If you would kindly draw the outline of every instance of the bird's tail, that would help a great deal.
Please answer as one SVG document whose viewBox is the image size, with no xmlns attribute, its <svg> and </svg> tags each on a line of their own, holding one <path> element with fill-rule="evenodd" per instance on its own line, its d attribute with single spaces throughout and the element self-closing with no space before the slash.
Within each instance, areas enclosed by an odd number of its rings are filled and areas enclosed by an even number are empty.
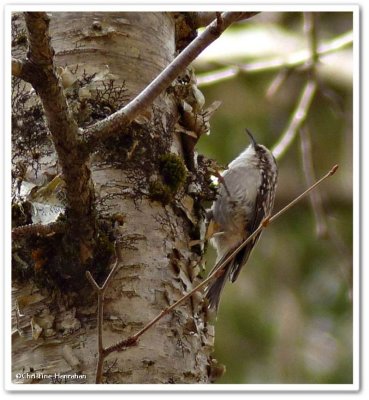
<svg viewBox="0 0 369 400">
<path fill-rule="evenodd" d="M 221 294 L 229 275 L 231 268 L 231 262 L 222 268 L 223 273 L 215 278 L 215 280 L 207 287 L 206 292 L 206 299 L 208 299 L 208 307 L 217 311 L 218 309 Z M 217 267 L 218 263 L 213 270 Z"/>
</svg>

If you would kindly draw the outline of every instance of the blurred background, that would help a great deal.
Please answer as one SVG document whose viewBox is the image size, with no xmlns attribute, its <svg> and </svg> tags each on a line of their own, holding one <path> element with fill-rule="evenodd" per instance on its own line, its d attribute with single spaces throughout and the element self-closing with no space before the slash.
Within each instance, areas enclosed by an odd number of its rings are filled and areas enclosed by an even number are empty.
<svg viewBox="0 0 369 400">
<path fill-rule="evenodd" d="M 312 198 L 307 197 L 266 229 L 236 283 L 227 285 L 224 291 L 216 324 L 216 347 L 214 357 L 227 368 L 219 383 L 353 383 L 353 304 L 352 300 L 353 188 L 353 101 L 352 84 L 353 66 L 352 43 L 353 14 L 348 12 L 302 13 L 262 13 L 231 28 L 203 53 L 195 64 L 199 87 L 205 96 L 207 106 L 218 99 L 223 102 L 212 118 L 210 135 L 201 137 L 196 150 L 225 166 L 250 144 L 244 132 L 246 126 L 252 131 L 257 141 L 276 151 L 279 165 L 279 180 L 274 211 L 278 211 L 334 165 L 340 164 L 337 173 L 322 184 Z M 215 259 L 215 251 L 209 245 L 208 268 L 212 266 Z M 310 62 L 314 53 L 316 64 Z M 299 125 L 306 113 L 306 119 Z"/>
</svg>

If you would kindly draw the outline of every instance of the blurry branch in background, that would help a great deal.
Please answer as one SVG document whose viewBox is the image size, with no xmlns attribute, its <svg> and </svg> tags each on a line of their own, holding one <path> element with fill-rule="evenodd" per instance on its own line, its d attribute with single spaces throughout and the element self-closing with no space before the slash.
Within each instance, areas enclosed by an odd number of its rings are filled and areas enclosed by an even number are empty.
<svg viewBox="0 0 369 400">
<path fill-rule="evenodd" d="M 290 123 L 278 142 L 273 149 L 273 153 L 277 159 L 283 156 L 297 135 L 300 136 L 303 172 L 308 186 L 312 185 L 316 178 L 314 167 L 312 146 L 310 133 L 305 123 L 312 102 L 315 94 L 319 87 L 324 95 L 325 90 L 324 86 L 323 89 L 318 81 L 317 68 L 320 59 L 318 49 L 317 25 L 316 23 L 317 13 L 306 12 L 304 15 L 304 29 L 309 43 L 310 57 L 306 64 L 306 71 L 308 75 L 308 80 L 303 90 L 298 104 L 290 120 Z M 337 230 L 327 223 L 327 217 L 324 210 L 322 199 L 319 189 L 310 192 L 309 196 L 315 220 L 316 232 L 318 238 L 329 239 L 340 256 L 341 264 L 340 272 L 346 284 L 350 299 L 352 299 L 351 289 L 352 285 L 350 274 L 352 270 L 351 256 L 350 252 L 346 247 Z"/>
<path fill-rule="evenodd" d="M 217 83 L 221 81 L 230 79 L 236 76 L 240 73 L 262 73 L 270 71 L 288 70 L 305 65 L 311 58 L 311 53 L 308 49 L 304 51 L 299 51 L 291 54 L 287 57 L 276 57 L 271 59 L 261 60 L 245 64 L 234 64 L 201 74 L 197 74 L 197 82 L 198 86 L 204 86 Z M 353 42 L 353 31 L 349 31 L 344 34 L 340 35 L 325 43 L 317 46 L 317 52 L 316 53 L 318 57 L 337 52 L 351 46 Z"/>
<path fill-rule="evenodd" d="M 352 301 L 352 255 L 346 244 L 339 234 L 339 230 L 334 225 L 334 220 L 327 220 L 327 216 L 324 210 L 322 199 L 319 189 L 318 189 L 310 193 L 310 199 L 315 221 L 317 238 L 329 239 L 334 248 L 337 253 L 339 261 L 339 272 L 345 284 L 350 301 Z M 302 127 L 300 131 L 301 146 L 303 170 L 305 175 L 307 185 L 310 186 L 316 180 L 313 162 L 313 153 L 311 143 L 311 138 L 310 133 L 307 127 Z"/>
<path fill-rule="evenodd" d="M 294 112 L 286 129 L 279 140 L 272 149 L 273 154 L 277 159 L 283 156 L 297 135 L 299 131 L 303 126 L 306 119 L 313 99 L 318 87 L 317 73 L 316 66 L 319 61 L 317 32 L 316 23 L 317 13 L 309 12 L 303 13 L 304 21 L 304 30 L 307 37 L 310 56 L 306 60 L 305 66 L 308 76 L 307 82 L 301 93 L 300 100 Z"/>
<path fill-rule="evenodd" d="M 278 141 L 272 149 L 272 151 L 276 159 L 281 158 L 286 152 L 293 141 L 297 135 L 299 130 L 305 121 L 312 101 L 317 89 L 317 84 L 315 79 L 309 79 L 301 92 L 300 99 L 290 119 L 290 122 Z"/>
<path fill-rule="evenodd" d="M 300 130 L 301 147 L 302 157 L 302 162 L 306 183 L 307 185 L 311 185 L 315 180 L 315 174 L 312 153 L 311 138 L 310 133 L 307 127 L 302 127 Z M 321 195 L 319 189 L 310 193 L 310 199 L 313 212 L 315 220 L 316 229 L 316 233 L 319 238 L 326 238 L 328 233 L 328 229 L 327 225 L 326 216 L 323 208 Z"/>
<path fill-rule="evenodd" d="M 303 14 L 304 18 L 304 30 L 306 35 L 307 35 L 309 47 L 310 54 L 310 58 L 307 62 L 307 66 L 311 67 L 309 69 L 315 70 L 317 64 L 319 60 L 320 56 L 318 52 L 318 48 L 317 25 L 317 21 L 318 13 L 310 12 L 306 12 Z"/>
<path fill-rule="evenodd" d="M 329 238 L 334 247 L 337 252 L 339 261 L 339 270 L 340 274 L 345 282 L 347 289 L 348 297 L 352 303 L 352 292 L 353 266 L 353 262 L 352 253 L 345 242 L 340 235 L 338 230 L 336 226 L 333 225 L 337 222 L 333 218 L 329 218 L 328 223 L 328 232 Z"/>
<path fill-rule="evenodd" d="M 352 301 L 352 259 L 350 251 L 348 250 L 337 229 L 331 224 L 327 223 L 327 216 L 324 210 L 322 199 L 319 189 L 310 193 L 310 199 L 315 219 L 316 231 L 318 238 L 328 238 L 339 255 L 340 263 L 340 273 L 346 285 L 349 299 Z M 313 159 L 313 153 L 311 143 L 311 136 L 307 127 L 300 128 L 300 136 L 302 155 L 302 163 L 307 185 L 311 185 L 315 180 L 315 175 Z M 310 67 L 313 77 L 317 82 L 317 72 L 316 67 L 319 60 L 319 55 L 317 50 L 318 46 L 316 15 L 315 13 L 304 13 L 304 23 L 305 31 L 309 39 L 311 55 Z M 335 101 L 334 97 L 330 96 L 328 90 L 322 86 L 319 81 L 319 88 L 322 94 L 328 98 L 334 105 Z"/>
<path fill-rule="evenodd" d="M 304 15 L 304 29 L 308 38 L 311 55 L 311 57 L 308 63 L 312 77 L 316 82 L 317 78 L 316 66 L 319 61 L 319 56 L 317 52 L 318 41 L 317 36 L 316 17 L 317 19 L 316 13 L 306 12 Z M 300 129 L 300 137 L 302 157 L 302 165 L 307 185 L 311 185 L 315 181 L 315 176 L 310 133 L 306 126 L 302 126 Z M 328 233 L 327 229 L 326 216 L 323 209 L 322 200 L 319 190 L 310 193 L 310 199 L 315 221 L 317 238 L 326 238 Z"/>
</svg>

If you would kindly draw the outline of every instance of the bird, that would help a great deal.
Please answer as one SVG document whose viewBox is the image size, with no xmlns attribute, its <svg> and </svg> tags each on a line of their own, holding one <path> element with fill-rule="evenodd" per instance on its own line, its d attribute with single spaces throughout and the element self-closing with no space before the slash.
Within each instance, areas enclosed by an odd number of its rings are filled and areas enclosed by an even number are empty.
<svg viewBox="0 0 369 400">
<path fill-rule="evenodd" d="M 217 252 L 217 258 L 214 266 L 209 275 L 213 273 L 259 226 L 266 217 L 270 216 L 273 209 L 278 176 L 278 169 L 276 161 L 271 151 L 263 145 L 256 142 L 252 133 L 246 128 L 246 132 L 250 139 L 250 145 L 236 158 L 229 164 L 227 169 L 220 175 L 218 195 L 208 213 L 208 218 L 216 229 L 211 241 Z M 248 260 L 251 252 L 260 237 L 261 232 L 242 248 L 224 265 L 205 289 L 208 308 L 218 310 L 221 294 L 227 280 L 235 282 L 241 270 Z"/>
</svg>

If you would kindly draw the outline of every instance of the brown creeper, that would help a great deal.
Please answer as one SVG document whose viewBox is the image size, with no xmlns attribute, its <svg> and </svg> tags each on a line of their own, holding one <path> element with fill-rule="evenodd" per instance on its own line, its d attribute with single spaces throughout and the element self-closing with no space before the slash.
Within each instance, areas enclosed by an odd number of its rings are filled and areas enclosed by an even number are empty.
<svg viewBox="0 0 369 400">
<path fill-rule="evenodd" d="M 230 163 L 227 170 L 222 173 L 222 180 L 217 198 L 214 202 L 210 211 L 210 218 L 214 220 L 216 231 L 211 241 L 217 251 L 217 260 L 212 272 L 251 234 L 258 228 L 263 219 L 271 214 L 273 208 L 278 172 L 276 161 L 272 153 L 265 146 L 257 144 L 251 133 L 245 129 L 251 140 L 249 147 Z M 236 254 L 226 265 L 222 267 L 223 273 L 219 276 L 207 287 L 206 292 L 210 308 L 218 308 L 221 292 L 228 278 L 233 283 L 237 278 L 242 268 L 246 263 L 253 248 L 260 236 L 260 232 Z"/>
</svg>

